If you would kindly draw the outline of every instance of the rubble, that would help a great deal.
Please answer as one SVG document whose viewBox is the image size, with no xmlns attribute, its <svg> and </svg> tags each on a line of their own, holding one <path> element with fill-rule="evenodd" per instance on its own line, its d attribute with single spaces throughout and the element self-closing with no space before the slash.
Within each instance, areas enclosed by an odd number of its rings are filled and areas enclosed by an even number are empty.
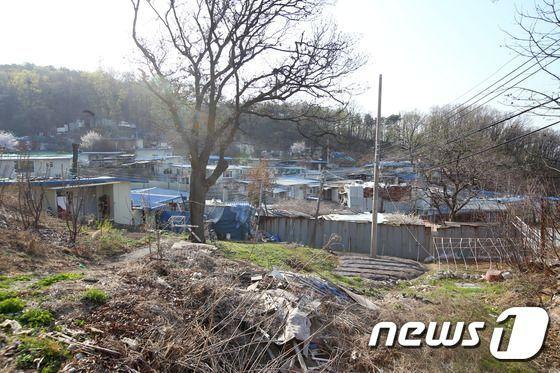
<svg viewBox="0 0 560 373">
<path fill-rule="evenodd" d="M 481 274 L 463 273 L 454 272 L 447 270 L 448 271 L 443 270 L 445 271 L 439 271 L 430 277 L 437 280 L 451 279 L 476 280 L 481 280 L 482 278 Z"/>
<path fill-rule="evenodd" d="M 8 329 L 14 334 L 20 334 L 22 330 L 22 326 L 21 325 L 18 321 L 9 319 L 7 319 L 0 323 L 0 328 L 4 329 Z"/>
<path fill-rule="evenodd" d="M 502 276 L 502 271 L 493 269 L 488 269 L 485 275 L 484 274 L 484 279 L 489 282 L 496 282 L 503 281 L 504 279 Z"/>
</svg>

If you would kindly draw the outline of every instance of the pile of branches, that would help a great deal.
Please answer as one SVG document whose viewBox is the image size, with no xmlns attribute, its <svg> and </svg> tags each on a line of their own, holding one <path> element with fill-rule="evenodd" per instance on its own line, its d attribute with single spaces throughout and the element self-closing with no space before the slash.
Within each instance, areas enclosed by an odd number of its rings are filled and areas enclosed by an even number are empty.
<svg viewBox="0 0 560 373">
<path fill-rule="evenodd" d="M 168 372 L 175 371 L 220 372 L 314 370 L 318 371 L 371 370 L 374 366 L 374 355 L 369 355 L 368 337 L 378 315 L 343 296 L 321 291 L 311 285 L 297 288 L 281 279 L 269 275 L 260 268 L 225 259 L 206 247 L 184 249 L 170 249 L 163 260 L 140 261 L 121 271 L 119 275 L 123 280 L 110 301 L 96 309 L 88 321 L 88 326 L 100 331 L 94 343 L 112 353 L 98 353 L 70 362 L 70 367 L 89 370 L 155 371 Z M 318 281 L 312 278 L 305 281 Z"/>
</svg>

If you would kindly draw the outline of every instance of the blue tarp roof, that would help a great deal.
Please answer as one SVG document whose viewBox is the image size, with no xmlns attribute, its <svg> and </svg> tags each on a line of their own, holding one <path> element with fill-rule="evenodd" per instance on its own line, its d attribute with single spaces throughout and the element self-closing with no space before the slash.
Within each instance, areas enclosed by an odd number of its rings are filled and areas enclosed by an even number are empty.
<svg viewBox="0 0 560 373">
<path fill-rule="evenodd" d="M 400 178 L 398 179 L 401 179 L 405 181 L 413 181 L 417 179 L 417 174 L 413 172 L 398 172 L 394 174 Z"/>
<path fill-rule="evenodd" d="M 344 160 L 348 161 L 355 162 L 354 158 L 342 152 L 338 152 L 334 151 L 336 152 L 331 152 L 332 159 L 333 158 L 339 160 Z"/>
<path fill-rule="evenodd" d="M 145 189 L 135 189 L 130 192 L 130 196 L 133 206 L 134 207 L 138 207 L 152 209 L 156 209 L 161 207 L 170 202 L 180 202 L 184 198 L 188 198 L 189 194 L 188 192 L 182 192 L 161 188 L 149 188 Z"/>
<path fill-rule="evenodd" d="M 218 161 L 220 157 L 217 155 L 210 155 L 209 158 L 210 161 Z M 224 160 L 229 161 L 234 160 L 232 159 L 234 158 L 225 156 L 224 159 Z"/>
</svg>

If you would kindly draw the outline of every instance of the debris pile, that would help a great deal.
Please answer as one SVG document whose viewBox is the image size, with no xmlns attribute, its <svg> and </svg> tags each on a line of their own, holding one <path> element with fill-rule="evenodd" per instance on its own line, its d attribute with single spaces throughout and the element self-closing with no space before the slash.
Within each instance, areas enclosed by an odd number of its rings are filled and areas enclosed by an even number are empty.
<svg viewBox="0 0 560 373">
<path fill-rule="evenodd" d="M 368 299 L 315 276 L 277 270 L 267 271 L 249 264 L 229 260 L 219 256 L 213 246 L 177 243 L 168 251 L 164 259 L 134 262 L 116 274 L 123 280 L 110 301 L 94 310 L 87 327 L 99 331 L 90 337 L 94 340 L 82 349 L 83 357 L 69 363 L 68 369 L 99 369 L 133 371 L 155 370 L 160 371 L 299 371 L 352 369 L 359 370 L 370 366 L 368 354 L 355 351 L 367 351 L 368 336 L 379 314 L 379 308 Z M 89 353 L 95 345 L 95 354 Z"/>
</svg>

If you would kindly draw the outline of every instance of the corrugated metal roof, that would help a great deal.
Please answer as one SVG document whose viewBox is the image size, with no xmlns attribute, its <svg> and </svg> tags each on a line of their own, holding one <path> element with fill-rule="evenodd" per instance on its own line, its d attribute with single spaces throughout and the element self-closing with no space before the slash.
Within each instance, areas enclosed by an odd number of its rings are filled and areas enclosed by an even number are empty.
<svg viewBox="0 0 560 373">
<path fill-rule="evenodd" d="M 298 177 L 293 177 L 286 176 L 282 177 L 278 177 L 274 182 L 274 184 L 281 186 L 285 186 L 306 185 L 317 186 L 321 183 L 317 180 Z"/>
<path fill-rule="evenodd" d="M 318 218 L 320 219 L 334 221 L 362 222 L 372 222 L 372 214 L 368 212 L 364 213 L 352 214 L 333 214 L 323 215 Z M 383 214 L 378 213 L 377 219 L 379 224 L 385 222 L 386 220 Z"/>
</svg>

